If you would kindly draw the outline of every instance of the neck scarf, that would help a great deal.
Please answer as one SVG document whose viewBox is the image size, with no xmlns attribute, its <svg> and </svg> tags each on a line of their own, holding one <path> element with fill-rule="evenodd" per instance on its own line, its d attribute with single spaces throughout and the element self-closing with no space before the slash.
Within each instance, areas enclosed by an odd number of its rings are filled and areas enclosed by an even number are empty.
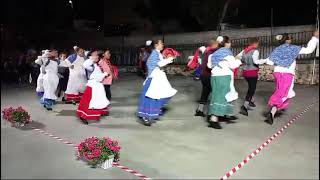
<svg viewBox="0 0 320 180">
<path fill-rule="evenodd" d="M 275 63 L 275 65 L 281 66 L 284 67 L 288 67 L 294 62 L 300 51 L 302 47 L 286 43 L 284 44 L 279 46 L 275 49 L 272 52 L 269 58 L 269 59 Z"/>
<path fill-rule="evenodd" d="M 227 48 L 223 47 L 224 48 L 221 48 L 215 51 L 212 55 L 211 61 L 213 66 L 213 67 L 217 66 L 220 61 L 227 56 L 231 55 L 231 56 L 233 55 L 231 50 L 229 49 L 231 48 Z"/>
<path fill-rule="evenodd" d="M 253 45 L 250 45 L 244 49 L 244 54 L 246 54 L 252 50 L 257 48 Z"/>
</svg>

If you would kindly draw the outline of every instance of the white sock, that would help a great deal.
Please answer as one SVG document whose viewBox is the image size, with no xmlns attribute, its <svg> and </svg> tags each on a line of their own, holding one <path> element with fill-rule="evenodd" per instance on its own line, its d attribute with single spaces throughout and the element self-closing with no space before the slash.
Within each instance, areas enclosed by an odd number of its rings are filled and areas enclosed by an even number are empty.
<svg viewBox="0 0 320 180">
<path fill-rule="evenodd" d="M 274 116 L 277 111 L 277 109 L 274 105 L 271 110 L 272 115 Z"/>
<path fill-rule="evenodd" d="M 211 115 L 210 120 L 214 122 L 218 122 L 218 117 L 213 115 Z"/>
<path fill-rule="evenodd" d="M 197 110 L 203 112 L 204 104 L 199 104 Z"/>
</svg>

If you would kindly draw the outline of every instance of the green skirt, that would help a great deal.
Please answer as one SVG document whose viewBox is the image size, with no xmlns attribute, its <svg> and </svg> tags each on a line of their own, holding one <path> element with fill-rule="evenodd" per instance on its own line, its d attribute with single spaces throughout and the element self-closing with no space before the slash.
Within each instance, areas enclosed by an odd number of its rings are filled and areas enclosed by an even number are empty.
<svg viewBox="0 0 320 180">
<path fill-rule="evenodd" d="M 210 102 L 208 114 L 217 116 L 232 115 L 233 113 L 233 105 L 227 102 L 227 101 L 225 97 L 226 95 L 230 90 L 231 75 L 227 75 L 225 76 L 211 76 L 211 85 L 212 89 Z"/>
</svg>

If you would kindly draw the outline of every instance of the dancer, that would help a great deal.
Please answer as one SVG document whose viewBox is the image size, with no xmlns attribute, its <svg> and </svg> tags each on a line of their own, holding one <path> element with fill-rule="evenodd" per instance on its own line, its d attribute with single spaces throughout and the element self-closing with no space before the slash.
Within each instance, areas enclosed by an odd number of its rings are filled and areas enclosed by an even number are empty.
<svg viewBox="0 0 320 180">
<path fill-rule="evenodd" d="M 177 90 L 173 89 L 170 84 L 166 76 L 165 72 L 161 71 L 160 68 L 165 66 L 173 62 L 174 57 L 169 57 L 165 60 L 160 52 L 164 47 L 162 40 L 157 40 L 154 46 L 156 48 L 152 52 L 147 61 L 148 76 L 144 83 L 143 90 L 140 96 L 138 111 L 138 117 L 142 118 L 143 124 L 147 126 L 151 126 L 151 123 L 155 122 L 154 120 L 158 119 L 162 113 L 164 105 L 166 105 L 172 97 L 176 94 Z"/>
<path fill-rule="evenodd" d="M 58 97 L 61 97 L 62 94 L 62 101 L 66 101 L 65 100 L 64 94 L 67 88 L 68 81 L 69 75 L 69 70 L 68 65 L 65 60 L 67 57 L 67 53 L 65 52 L 61 52 L 59 57 L 59 61 L 60 63 L 58 67 L 59 85 L 58 83 L 57 93 Z"/>
<path fill-rule="evenodd" d="M 209 127 L 217 129 L 221 129 L 222 128 L 219 122 L 219 117 L 228 116 L 233 114 L 233 105 L 229 103 L 239 98 L 234 86 L 234 80 L 233 76 L 234 74 L 232 70 L 240 66 L 242 61 L 236 59 L 233 55 L 231 49 L 231 44 L 230 40 L 228 36 L 219 36 L 217 39 L 221 48 L 217 50 L 209 56 L 208 61 L 208 67 L 212 68 L 211 75 L 211 86 L 212 88 L 211 97 L 208 114 L 211 118 L 208 118 Z"/>
<path fill-rule="evenodd" d="M 85 62 L 84 55 L 84 50 L 81 48 L 75 46 L 74 49 L 76 53 L 69 56 L 65 61 L 67 65 L 69 68 L 69 76 L 67 88 L 65 92 L 65 97 L 66 101 L 73 103 L 75 105 L 77 101 L 78 102 L 80 101 L 82 93 L 84 92 L 87 81 L 85 70 L 83 66 L 84 60 Z"/>
<path fill-rule="evenodd" d="M 48 50 L 42 50 L 42 55 L 38 57 L 35 61 L 36 64 L 40 65 L 40 72 L 37 79 L 37 84 L 36 91 L 37 95 L 40 99 L 42 98 L 44 93 L 43 82 L 43 78 L 44 74 L 43 70 L 44 62 L 46 62 L 48 57 L 50 53 L 50 51 Z"/>
<path fill-rule="evenodd" d="M 209 54 L 210 55 L 217 50 L 219 45 L 217 41 L 213 40 L 210 40 L 209 45 L 205 50 L 204 53 L 201 64 L 201 69 L 202 69 L 200 77 L 202 86 L 201 96 L 199 102 L 195 115 L 196 116 L 200 116 L 205 117 L 204 110 L 204 105 L 208 102 L 208 98 L 210 94 L 211 90 L 210 76 L 211 72 L 210 71 L 212 70 L 207 67 Z"/>
<path fill-rule="evenodd" d="M 201 71 L 202 71 L 201 62 L 203 58 L 206 47 L 204 46 L 200 46 L 196 51 L 193 56 L 190 56 L 188 57 L 189 61 L 187 65 L 187 69 L 185 70 L 191 70 L 195 69 L 194 74 L 194 80 L 198 80 L 200 79 Z"/>
<path fill-rule="evenodd" d="M 86 60 L 83 65 L 86 70 L 88 79 L 89 79 L 85 90 L 78 107 L 77 112 L 77 116 L 81 119 L 83 123 L 88 124 L 88 121 L 93 120 L 100 120 L 101 115 L 105 115 L 108 113 L 107 108 L 110 103 L 106 96 L 106 95 L 102 81 L 108 74 L 107 72 L 103 73 L 97 64 L 100 58 L 97 50 L 93 50 L 89 55 L 89 59 Z M 102 59 L 102 54 L 101 57 Z"/>
<path fill-rule="evenodd" d="M 274 120 L 275 115 L 278 111 L 287 109 L 289 104 L 289 100 L 295 96 L 295 93 L 293 89 L 294 85 L 295 71 L 296 63 L 296 59 L 299 54 L 309 54 L 313 52 L 316 48 L 319 43 L 319 32 L 318 30 L 314 32 L 313 36 L 309 42 L 308 41 L 307 47 L 296 46 L 291 44 L 293 39 L 290 35 L 286 33 L 282 35 L 279 35 L 275 38 L 282 44 L 275 49 L 274 49 L 268 58 L 264 60 L 266 64 L 275 66 L 273 75 L 275 80 L 276 88 L 274 92 L 270 98 L 268 104 L 271 108 L 271 109 L 265 122 L 272 125 Z"/>
<path fill-rule="evenodd" d="M 243 76 L 247 82 L 248 84 L 248 88 L 244 103 L 241 107 L 240 114 L 242 114 L 246 116 L 248 116 L 248 110 L 252 110 L 256 106 L 253 101 L 253 97 L 255 93 L 256 89 L 256 83 L 257 85 L 259 67 L 258 65 L 264 63 L 260 61 L 259 60 L 259 52 L 257 49 L 259 45 L 259 40 L 256 38 L 249 38 L 249 45 L 242 51 L 236 56 L 236 58 L 241 60 L 243 64 Z"/>
<path fill-rule="evenodd" d="M 154 45 L 152 41 L 151 40 L 147 40 L 149 41 L 146 41 L 145 45 L 141 50 L 139 57 L 140 61 L 139 59 L 139 66 L 141 70 L 142 76 L 145 80 L 146 76 L 147 70 L 147 65 L 146 67 L 147 60 L 151 53 L 153 49 Z"/>
<path fill-rule="evenodd" d="M 55 95 L 58 85 L 59 81 L 58 72 L 58 65 L 59 63 L 57 57 L 58 59 L 58 54 L 56 50 L 52 49 L 54 50 L 51 50 L 50 54 L 46 62 L 44 62 L 44 64 L 42 72 L 44 73 L 43 78 L 43 83 L 44 93 L 42 99 L 41 97 L 41 102 L 48 111 L 52 110 L 52 106 L 55 104 L 55 100 L 57 99 L 56 93 Z"/>
<path fill-rule="evenodd" d="M 113 70 L 113 68 L 110 60 L 111 56 L 110 50 L 105 50 L 103 57 L 98 63 L 99 66 L 104 73 L 107 73 L 107 75 L 103 80 L 102 82 L 104 86 L 106 94 L 107 99 L 110 101 L 111 101 L 111 86 L 113 81 L 115 77 Z"/>
</svg>

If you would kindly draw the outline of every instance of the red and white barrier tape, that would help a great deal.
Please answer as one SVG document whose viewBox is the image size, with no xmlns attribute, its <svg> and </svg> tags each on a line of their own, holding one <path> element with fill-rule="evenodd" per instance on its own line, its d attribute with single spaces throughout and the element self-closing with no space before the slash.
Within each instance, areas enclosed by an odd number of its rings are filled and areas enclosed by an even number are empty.
<svg viewBox="0 0 320 180">
<path fill-rule="evenodd" d="M 44 130 L 32 127 L 33 129 L 33 130 L 48 136 L 67 145 L 72 146 L 76 149 L 78 149 L 77 145 L 68 141 L 66 141 L 63 139 L 59 137 L 45 131 Z M 136 176 L 144 180 L 150 180 L 152 179 L 142 174 L 137 171 L 125 166 L 121 165 L 118 163 L 113 163 L 113 166 L 117 167 Z"/>
<path fill-rule="evenodd" d="M 318 102 L 317 100 L 316 102 L 315 102 L 311 104 L 299 114 L 297 115 L 285 125 L 278 131 L 274 134 L 265 142 L 258 148 L 249 155 L 241 162 L 235 167 L 233 168 L 222 177 L 219 179 L 223 180 L 227 179 L 234 174 L 241 168 L 257 155 L 259 152 L 269 144 L 277 137 L 294 122 L 300 118 L 305 112 L 309 111 L 312 106 Z"/>
</svg>

